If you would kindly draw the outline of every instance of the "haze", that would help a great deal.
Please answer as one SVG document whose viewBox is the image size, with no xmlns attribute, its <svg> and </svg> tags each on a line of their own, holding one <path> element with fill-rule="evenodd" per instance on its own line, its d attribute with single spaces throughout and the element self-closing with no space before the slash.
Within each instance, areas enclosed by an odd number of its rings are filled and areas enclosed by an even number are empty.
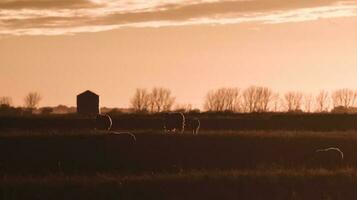
<svg viewBox="0 0 357 200">
<path fill-rule="evenodd" d="M 254 84 L 270 87 L 278 92 L 297 90 L 314 93 L 321 89 L 332 90 L 345 87 L 357 90 L 357 1 L 318 0 L 314 1 L 258 0 L 235 1 L 201 0 L 144 1 L 64 0 L 6 0 L 0 2 L 0 96 L 12 96 L 15 105 L 22 105 L 24 96 L 31 91 L 37 91 L 43 95 L 41 106 L 54 106 L 60 104 L 75 105 L 75 95 L 89 88 L 101 96 L 101 106 L 116 107 L 129 107 L 129 100 L 137 88 L 151 88 L 155 86 L 170 88 L 178 103 L 190 103 L 201 109 L 205 95 L 209 90 L 221 87 L 237 87 L 244 88 Z"/>
</svg>

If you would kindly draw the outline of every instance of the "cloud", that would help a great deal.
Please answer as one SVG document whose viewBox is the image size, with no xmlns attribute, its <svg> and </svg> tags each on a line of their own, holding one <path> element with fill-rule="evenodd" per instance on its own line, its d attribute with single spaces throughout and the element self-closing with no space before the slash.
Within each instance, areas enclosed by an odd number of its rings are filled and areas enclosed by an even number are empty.
<svg viewBox="0 0 357 200">
<path fill-rule="evenodd" d="M 128 27 L 147 27 L 178 26 L 208 24 L 231 24 L 251 22 L 263 23 L 282 23 L 297 22 L 321 19 L 326 18 L 349 17 L 357 16 L 357 1 L 321 0 L 301 0 L 297 1 L 277 0 L 232 0 L 228 1 L 210 0 L 168 0 L 164 1 L 158 0 L 145 1 L 139 0 L 55 0 L 10 0 L 0 3 L 0 34 L 21 35 L 46 35 L 73 34 L 81 32 L 96 32 Z"/>
<path fill-rule="evenodd" d="M 95 7 L 99 5 L 89 0 L 2 0 L 0 3 L 0 9 L 39 9 L 68 8 L 82 8 Z"/>
</svg>

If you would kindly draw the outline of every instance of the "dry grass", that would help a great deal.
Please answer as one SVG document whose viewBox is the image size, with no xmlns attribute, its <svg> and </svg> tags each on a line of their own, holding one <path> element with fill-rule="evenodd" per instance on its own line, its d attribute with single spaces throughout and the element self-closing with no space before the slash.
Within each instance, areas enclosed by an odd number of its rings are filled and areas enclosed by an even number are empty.
<svg viewBox="0 0 357 200">
<path fill-rule="evenodd" d="M 357 184 L 357 131 L 334 132 L 259 131 L 236 131 L 202 132 L 199 136 L 187 135 L 164 135 L 159 132 L 146 131 L 137 133 L 137 142 L 132 149 L 119 148 L 117 152 L 107 151 L 107 145 L 118 145 L 105 132 L 85 131 L 76 132 L 66 131 L 16 131 L 0 133 L 0 199 L 191 199 L 357 199 L 357 192 L 355 188 Z M 344 151 L 346 158 L 343 164 L 334 168 L 315 166 L 308 166 L 304 163 L 315 149 L 328 146 L 338 146 Z M 57 166 L 60 160 L 62 166 Z"/>
<path fill-rule="evenodd" d="M 127 176 L 112 174 L 97 174 L 90 176 L 80 176 L 54 175 L 43 176 L 39 177 L 35 176 L 5 176 L 0 179 L 1 193 L 3 199 L 115 199 L 229 199 L 353 199 L 357 198 L 357 193 L 355 189 L 357 182 L 357 173 L 355 169 L 349 168 L 336 170 L 316 169 L 276 169 L 254 170 L 238 171 L 240 170 L 211 170 L 191 171 L 176 173 L 169 173 L 147 174 Z"/>
</svg>

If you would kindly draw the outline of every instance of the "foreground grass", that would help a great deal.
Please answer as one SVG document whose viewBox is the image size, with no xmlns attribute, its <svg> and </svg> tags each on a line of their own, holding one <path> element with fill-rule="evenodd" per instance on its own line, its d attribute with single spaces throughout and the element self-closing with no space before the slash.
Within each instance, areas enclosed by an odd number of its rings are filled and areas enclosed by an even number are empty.
<svg viewBox="0 0 357 200">
<path fill-rule="evenodd" d="M 70 176 L 58 174 L 36 177 L 38 176 L 4 176 L 0 178 L 0 199 L 120 199 L 357 199 L 357 192 L 355 188 L 357 184 L 357 170 L 350 168 L 336 170 L 316 169 L 275 169 L 253 170 L 213 170 L 193 171 L 174 173 L 154 173 L 130 176 L 125 176 L 105 173 L 88 176 Z"/>
<path fill-rule="evenodd" d="M 44 131 L 9 131 L 0 133 L 0 176 L 4 174 L 21 175 L 43 175 L 61 172 L 71 175 L 75 174 L 114 173 L 134 174 L 152 172 L 176 172 L 182 170 L 190 170 L 237 169 L 241 170 L 258 169 L 262 166 L 277 166 L 286 169 L 310 167 L 315 168 L 321 167 L 310 162 L 317 148 L 338 147 L 344 152 L 345 157 L 342 167 L 350 166 L 357 168 L 357 131 L 335 132 L 309 132 L 287 131 L 230 131 L 208 132 L 202 131 L 200 135 L 182 134 L 163 134 L 159 132 L 135 132 L 137 141 L 132 145 L 106 132 L 86 131 Z"/>
<path fill-rule="evenodd" d="M 178 135 L 165 135 L 160 132 L 145 131 L 135 132 L 137 140 L 134 145 L 129 145 L 124 141 L 118 140 L 105 132 L 87 131 L 12 131 L 0 132 L 0 199 L 77 199 L 242 199 L 357 199 L 357 131 L 335 132 L 260 131 L 235 131 L 203 132 L 196 136 L 188 134 Z M 322 169 L 318 166 L 308 165 L 309 157 L 317 148 L 335 146 L 341 148 L 345 155 L 344 163 L 336 168 Z"/>
</svg>

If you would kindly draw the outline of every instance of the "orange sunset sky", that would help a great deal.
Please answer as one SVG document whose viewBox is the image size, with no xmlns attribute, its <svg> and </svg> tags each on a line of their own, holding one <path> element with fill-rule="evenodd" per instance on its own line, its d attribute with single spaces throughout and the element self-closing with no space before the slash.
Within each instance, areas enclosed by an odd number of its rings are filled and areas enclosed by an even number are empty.
<svg viewBox="0 0 357 200">
<path fill-rule="evenodd" d="M 211 89 L 222 87 L 236 87 L 245 88 L 251 85 L 267 86 L 280 93 L 292 90 L 298 90 L 308 93 L 315 93 L 321 89 L 332 90 L 345 87 L 357 90 L 357 1 L 321 0 L 190 0 L 145 1 L 139 0 L 0 0 L 0 96 L 11 96 L 15 105 L 22 105 L 24 96 L 31 91 L 38 91 L 44 97 L 39 106 L 75 105 L 75 95 L 87 89 L 93 90 L 101 96 L 101 106 L 114 107 L 127 107 L 136 88 L 151 88 L 155 86 L 170 88 L 176 98 L 176 102 L 181 104 L 190 103 L 201 109 L 206 93 Z"/>
</svg>

